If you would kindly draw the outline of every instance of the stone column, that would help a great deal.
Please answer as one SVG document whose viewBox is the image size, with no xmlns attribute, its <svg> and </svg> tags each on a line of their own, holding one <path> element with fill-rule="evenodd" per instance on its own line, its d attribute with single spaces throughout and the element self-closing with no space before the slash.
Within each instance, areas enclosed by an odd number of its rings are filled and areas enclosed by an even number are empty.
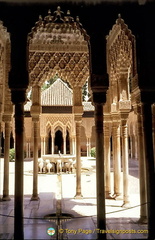
<svg viewBox="0 0 155 240">
<path fill-rule="evenodd" d="M 76 177 L 76 193 L 75 198 L 80 198 L 82 197 L 81 188 L 81 141 L 80 137 L 81 131 L 81 126 L 83 110 L 82 101 L 82 87 L 76 86 L 73 89 L 73 109 L 75 125 L 75 131 L 76 137 L 75 135 L 76 141 Z"/>
<path fill-rule="evenodd" d="M 133 135 L 131 133 L 130 138 L 130 157 L 133 158 Z"/>
<path fill-rule="evenodd" d="M 63 154 L 67 155 L 66 154 L 66 128 L 63 133 Z"/>
<path fill-rule="evenodd" d="M 106 229 L 105 209 L 105 190 L 104 171 L 104 151 L 103 144 L 104 146 L 103 125 L 103 104 L 95 104 L 95 125 L 96 145 L 96 168 L 97 188 L 97 228 L 102 229 Z M 99 233 L 98 239 L 104 239 L 105 235 L 101 236 Z"/>
<path fill-rule="evenodd" d="M 14 239 L 24 239 L 23 224 L 23 171 L 24 151 L 24 107 L 23 103 L 16 103 L 15 106 L 15 153 L 15 213 L 14 232 Z"/>
<path fill-rule="evenodd" d="M 52 156 L 54 153 L 54 141 L 55 137 L 53 133 L 51 137 L 52 137 Z"/>
<path fill-rule="evenodd" d="M 72 140 L 72 154 L 75 155 L 75 145 L 76 147 L 75 137 L 73 135 Z"/>
<path fill-rule="evenodd" d="M 136 142 L 138 142 L 137 137 L 137 135 L 135 135 L 135 157 L 137 160 L 138 156 L 136 155 L 138 155 L 137 151 L 137 147 L 138 143 Z"/>
<path fill-rule="evenodd" d="M 87 141 L 86 145 L 87 149 L 87 157 L 90 157 L 91 145 L 90 137 L 87 137 Z"/>
<path fill-rule="evenodd" d="M 151 103 L 143 103 L 143 123 L 144 131 L 145 147 L 146 159 L 145 157 L 146 169 L 147 182 L 148 204 L 148 229 L 149 233 L 148 235 L 148 239 L 155 239 L 154 223 L 155 221 L 155 210 L 154 206 L 155 200 L 154 188 L 155 178 L 155 170 L 154 151 L 153 143 L 152 126 L 152 114 Z M 146 102 L 150 94 L 149 92 L 148 95 L 145 96 Z M 154 99 L 154 92 L 153 95 L 152 99 Z"/>
<path fill-rule="evenodd" d="M 95 129 L 96 149 L 96 179 L 97 199 L 97 228 L 100 229 L 106 229 L 105 205 L 105 166 L 104 168 L 105 163 L 104 154 L 104 144 L 103 123 L 103 104 L 105 104 L 106 100 L 106 93 L 108 84 L 108 80 L 107 76 L 95 75 L 96 74 L 92 75 L 91 76 L 91 89 L 93 93 L 93 102 L 95 109 L 95 115 L 94 113 L 95 121 Z M 105 240 L 106 238 L 106 234 L 104 234 L 98 233 L 97 238 L 99 240 Z"/>
<path fill-rule="evenodd" d="M 111 198 L 111 179 L 110 164 L 111 158 L 110 153 L 111 155 L 110 139 L 110 131 L 108 123 L 107 126 L 105 123 L 104 130 L 104 151 L 105 167 L 105 192 L 106 198 Z"/>
<path fill-rule="evenodd" d="M 10 128 L 11 116 L 3 115 L 3 120 L 5 123 L 5 133 L 4 150 L 4 173 L 3 190 L 3 195 L 2 199 L 3 201 L 7 201 L 11 200 L 9 196 L 9 157 L 10 141 Z"/>
<path fill-rule="evenodd" d="M 46 143 L 46 137 L 43 137 L 43 155 L 45 155 Z"/>
<path fill-rule="evenodd" d="M 87 149 L 87 157 L 89 157 L 89 138 L 87 136 L 87 141 L 86 145 Z"/>
<path fill-rule="evenodd" d="M 154 153 L 154 157 L 155 155 L 155 102 L 152 106 L 152 127 L 153 135 L 153 139 Z M 155 160 L 155 159 L 154 158 L 154 160 Z"/>
<path fill-rule="evenodd" d="M 40 122 L 41 104 L 40 105 L 41 97 L 41 91 L 40 86 L 36 86 L 38 85 L 32 87 L 32 101 L 31 112 L 33 128 L 33 191 L 31 199 L 32 201 L 36 201 L 39 199 L 38 194 L 38 151 L 40 135 Z"/>
<path fill-rule="evenodd" d="M 69 142 L 70 140 L 70 154 L 73 154 L 73 151 L 72 146 L 73 148 L 72 143 L 72 138 L 71 136 Z"/>
<path fill-rule="evenodd" d="M 28 156 L 30 159 L 31 155 L 31 139 L 29 137 L 28 144 Z"/>
<path fill-rule="evenodd" d="M 80 121 L 75 118 L 75 122 L 76 134 L 76 193 L 75 197 L 77 198 L 81 198 L 82 197 L 81 188 L 81 148 L 80 139 L 81 125 L 81 121 Z"/>
<path fill-rule="evenodd" d="M 128 114 L 124 115 L 126 116 L 122 116 L 121 123 L 121 128 L 122 144 L 122 158 L 123 174 L 123 205 L 121 206 L 125 207 L 129 207 L 130 206 L 129 195 L 129 186 L 128 188 L 129 182 L 129 175 L 128 158 L 129 155 L 128 150 L 128 137 L 127 120 Z"/>
<path fill-rule="evenodd" d="M 26 158 L 28 158 L 28 154 L 29 144 L 27 138 L 26 140 Z"/>
<path fill-rule="evenodd" d="M 43 150 L 44 152 L 44 137 L 41 137 L 41 158 L 43 154 L 44 156 Z"/>
<path fill-rule="evenodd" d="M 38 194 L 38 153 L 39 137 L 39 117 L 35 117 L 37 116 L 33 117 L 32 118 L 33 128 L 34 132 L 33 143 L 33 191 L 32 195 L 31 200 L 34 201 L 39 199 Z"/>
<path fill-rule="evenodd" d="M 113 153 L 114 177 L 114 197 L 117 199 L 121 198 L 122 193 L 121 192 L 121 155 L 120 138 L 120 123 L 118 122 L 114 122 L 113 120 L 112 133 L 112 139 Z"/>
<path fill-rule="evenodd" d="M 41 156 L 44 155 L 45 155 L 45 137 L 41 137 Z"/>
<path fill-rule="evenodd" d="M 141 104 L 134 106 L 134 109 L 137 114 L 137 129 L 138 147 L 138 151 L 139 169 L 139 176 L 140 194 L 140 205 L 141 203 L 140 212 L 140 217 L 139 222 L 142 223 L 147 223 L 147 203 L 146 205 L 147 200 L 147 196 L 146 179 L 146 173 L 145 154 L 145 144 L 144 140 L 143 123 L 143 105 Z"/>
<path fill-rule="evenodd" d="M 2 123 L 1 125 L 2 121 L 2 119 L 1 121 L 2 117 L 0 112 L 0 156 L 1 158 L 2 148 Z M 1 170 L 1 163 L 0 165 L 0 172 Z"/>
</svg>

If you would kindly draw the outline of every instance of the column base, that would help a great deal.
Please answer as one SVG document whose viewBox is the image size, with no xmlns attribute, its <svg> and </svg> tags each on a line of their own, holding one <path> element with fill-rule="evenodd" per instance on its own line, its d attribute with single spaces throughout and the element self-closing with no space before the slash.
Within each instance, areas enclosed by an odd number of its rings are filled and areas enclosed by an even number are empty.
<svg viewBox="0 0 155 240">
<path fill-rule="evenodd" d="M 140 219 L 136 222 L 142 224 L 147 224 L 148 222 L 148 218 L 145 216 L 140 216 Z"/>
<path fill-rule="evenodd" d="M 11 201 L 11 198 L 8 196 L 3 196 L 1 200 L 2 201 Z"/>
<path fill-rule="evenodd" d="M 74 199 L 83 199 L 83 195 L 81 194 L 76 194 L 74 197 Z"/>
<path fill-rule="evenodd" d="M 131 206 L 129 201 L 126 201 L 125 203 L 124 201 L 122 207 L 125 208 L 130 208 Z"/>
<path fill-rule="evenodd" d="M 35 195 L 32 195 L 31 200 L 32 201 L 38 201 L 39 200 L 39 196 L 37 195 L 33 196 Z"/>
<path fill-rule="evenodd" d="M 114 199 L 114 198 L 109 191 L 106 191 L 105 194 L 105 198 L 108 199 Z"/>
<path fill-rule="evenodd" d="M 115 193 L 111 196 L 116 200 L 123 200 L 123 196 L 122 195 L 118 193 Z"/>
</svg>

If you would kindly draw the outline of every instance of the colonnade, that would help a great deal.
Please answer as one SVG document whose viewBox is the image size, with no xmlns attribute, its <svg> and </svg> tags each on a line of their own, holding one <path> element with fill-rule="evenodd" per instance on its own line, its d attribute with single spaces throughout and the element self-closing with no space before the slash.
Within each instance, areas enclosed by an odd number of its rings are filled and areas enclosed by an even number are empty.
<svg viewBox="0 0 155 240">
<path fill-rule="evenodd" d="M 97 228 L 102 229 L 106 229 L 105 205 L 105 194 L 109 195 L 111 192 L 110 186 L 111 182 L 110 175 L 110 130 L 112 137 L 114 172 L 114 194 L 116 198 L 121 195 L 120 186 L 121 162 L 121 152 L 122 154 L 123 182 L 123 198 L 124 206 L 129 204 L 128 181 L 128 136 L 127 121 L 132 101 L 132 105 L 137 115 L 138 123 L 137 134 L 138 154 L 140 165 L 140 190 L 141 212 L 141 220 L 148 220 L 149 235 L 147 239 L 154 239 L 154 227 L 155 213 L 154 204 L 155 200 L 153 183 L 155 182 L 154 163 L 154 157 L 155 149 L 154 145 L 155 139 L 155 106 L 154 108 L 155 99 L 154 91 L 150 92 L 149 90 L 140 91 L 138 87 L 138 80 L 136 86 L 132 86 L 131 93 L 131 100 L 129 94 L 129 74 L 133 83 L 136 72 L 133 69 L 134 55 L 134 38 L 122 19 L 119 16 L 115 26 L 109 35 L 108 48 L 108 66 L 109 82 L 114 84 L 117 88 L 119 94 L 115 94 L 115 89 L 111 90 L 110 96 L 112 127 L 104 121 L 104 114 L 103 107 L 106 102 L 106 94 L 108 87 L 108 80 L 104 77 L 91 74 L 91 79 L 92 99 L 95 109 L 95 120 L 96 152 L 97 208 Z M 26 90 L 28 86 L 28 74 L 26 68 L 26 55 L 17 48 L 26 49 L 27 36 L 20 36 L 12 43 L 14 54 L 18 52 L 19 57 L 15 63 L 12 58 L 13 67 L 10 73 L 10 82 L 9 86 L 11 89 L 12 102 L 15 106 L 15 163 L 15 210 L 14 239 L 24 239 L 23 222 L 23 171 L 24 149 L 24 104 L 26 100 Z M 75 123 L 76 153 L 76 197 L 82 197 L 81 184 L 80 138 L 80 134 L 81 122 L 83 110 L 81 102 L 81 87 L 74 85 L 76 90 L 73 94 L 74 118 Z M 40 106 L 39 86 L 36 84 L 33 89 L 35 93 L 33 99 L 31 111 L 33 126 L 34 165 L 33 170 L 33 187 L 32 200 L 38 200 L 37 179 L 37 171 L 38 149 L 40 133 L 39 120 L 41 111 Z M 8 171 L 7 171 L 10 128 L 10 118 L 4 117 L 5 124 L 5 176 L 3 198 L 9 200 L 8 191 Z M 99 232 L 98 239 L 106 239 L 106 235 L 101 235 Z M 128 70 L 123 76 L 122 71 L 126 71 L 126 67 Z M 119 36 L 117 42 L 115 36 Z M 21 61 L 24 55 L 25 61 Z M 121 52 L 119 46 L 119 42 L 121 47 Z M 103 131 L 105 125 L 105 134 Z M 116 72 L 112 71 L 116 68 Z M 124 65 L 120 67 L 123 62 Z"/>
</svg>

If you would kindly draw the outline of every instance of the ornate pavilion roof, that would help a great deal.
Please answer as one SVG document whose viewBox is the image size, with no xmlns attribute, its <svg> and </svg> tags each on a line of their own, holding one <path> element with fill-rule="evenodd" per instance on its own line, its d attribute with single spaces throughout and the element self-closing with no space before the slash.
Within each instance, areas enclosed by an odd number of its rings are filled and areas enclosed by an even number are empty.
<svg viewBox="0 0 155 240">
<path fill-rule="evenodd" d="M 56 12 L 55 10 L 52 16 L 50 9 L 47 16 L 43 18 L 40 16 L 38 21 L 35 24 L 28 36 L 29 62 L 29 66 L 30 86 L 37 85 L 41 86 L 47 80 L 59 73 L 59 76 L 69 83 L 73 87 L 79 86 L 83 86 L 89 76 L 89 37 L 79 21 L 79 17 L 74 18 L 70 16 L 70 11 L 67 11 L 66 16 L 59 6 L 58 6 Z"/>
<path fill-rule="evenodd" d="M 49 87 L 50 88 L 44 90 L 41 94 L 41 105 L 44 106 L 71 106 L 73 105 L 72 100 L 73 96 L 73 92 L 71 88 L 69 88 L 67 84 L 59 78 Z M 92 111 L 94 110 L 94 106 L 90 103 L 92 102 L 83 102 L 84 110 L 85 111 Z M 28 101 L 24 107 L 25 111 L 30 111 L 30 110 L 32 103 L 31 101 Z"/>
<path fill-rule="evenodd" d="M 73 95 L 72 89 L 69 88 L 66 83 L 64 83 L 59 77 L 50 87 L 42 92 L 41 97 L 41 105 L 44 106 L 51 106 L 55 105 L 60 106 L 72 106 L 72 93 Z"/>
</svg>

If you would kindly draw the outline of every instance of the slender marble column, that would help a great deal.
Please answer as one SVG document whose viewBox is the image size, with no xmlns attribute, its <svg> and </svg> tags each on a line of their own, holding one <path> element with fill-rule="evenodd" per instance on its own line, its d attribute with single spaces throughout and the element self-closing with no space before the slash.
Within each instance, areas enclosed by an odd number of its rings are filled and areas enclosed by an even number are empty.
<svg viewBox="0 0 155 240">
<path fill-rule="evenodd" d="M 63 144 L 64 142 L 63 147 L 63 154 L 67 155 L 66 154 L 66 134 L 64 134 L 63 139 Z"/>
<path fill-rule="evenodd" d="M 70 155 L 71 154 L 73 154 L 72 145 L 72 137 L 68 138 L 70 139 L 69 142 Z"/>
<path fill-rule="evenodd" d="M 34 117 L 36 118 L 32 118 L 34 133 L 34 142 L 33 147 L 34 145 L 33 149 L 34 147 L 33 154 L 33 191 L 32 195 L 31 200 L 34 201 L 39 199 L 38 194 L 38 152 L 39 136 L 39 117 Z"/>
<path fill-rule="evenodd" d="M 15 211 L 14 230 L 14 239 L 17 240 L 21 239 L 22 240 L 24 239 L 23 217 L 23 171 L 24 151 L 24 107 L 23 103 L 16 103 L 15 106 L 15 153 Z"/>
<path fill-rule="evenodd" d="M 91 154 L 91 137 L 89 137 L 89 155 L 88 155 L 90 158 Z"/>
<path fill-rule="evenodd" d="M 44 137 L 41 137 L 41 158 L 42 156 L 43 154 L 44 156 Z"/>
<path fill-rule="evenodd" d="M 133 158 L 133 137 L 134 136 L 130 135 L 130 157 Z"/>
<path fill-rule="evenodd" d="M 52 156 L 54 153 L 54 140 L 55 138 L 53 133 L 51 137 L 52 137 Z"/>
<path fill-rule="evenodd" d="M 76 129 L 76 193 L 75 197 L 77 198 L 81 198 L 82 197 L 81 188 L 81 150 L 80 137 L 81 125 L 81 121 L 75 121 Z"/>
<path fill-rule="evenodd" d="M 137 135 L 135 135 L 135 157 L 137 160 L 138 157 L 137 147 L 138 148 L 137 146 L 138 144 L 137 141 L 138 143 L 137 136 Z"/>
<path fill-rule="evenodd" d="M 152 124 L 153 128 L 152 126 L 153 136 L 153 140 L 154 154 L 155 157 L 155 104 L 153 104 L 152 107 Z M 155 162 L 155 159 L 154 160 Z"/>
<path fill-rule="evenodd" d="M 139 175 L 140 193 L 140 205 L 141 203 L 140 212 L 140 217 L 139 222 L 142 223 L 146 223 L 147 221 L 147 203 L 146 205 L 147 200 L 147 196 L 146 179 L 146 173 L 145 154 L 145 145 L 144 141 L 143 122 L 143 105 L 141 104 L 142 105 L 137 105 L 135 109 L 137 114 L 137 129 L 138 147 L 138 151 L 139 169 Z"/>
<path fill-rule="evenodd" d="M 26 158 L 28 158 L 28 154 L 29 144 L 27 138 L 26 140 Z"/>
<path fill-rule="evenodd" d="M 154 206 L 155 200 L 154 188 L 155 178 L 155 168 L 154 153 L 153 144 L 152 125 L 152 114 L 151 103 L 144 103 L 143 106 L 143 116 L 144 114 L 143 121 L 144 133 L 146 157 L 145 159 L 146 167 L 147 184 L 148 206 L 148 231 L 149 231 L 148 235 L 148 239 L 155 239 L 154 223 L 155 221 L 155 210 Z"/>
<path fill-rule="evenodd" d="M 96 146 L 96 170 L 97 190 L 97 228 L 100 229 L 106 229 L 105 206 L 105 190 L 104 171 L 104 147 L 103 149 L 104 144 L 103 125 L 103 104 L 99 104 L 95 103 L 95 126 Z M 106 239 L 106 235 L 104 234 L 98 234 L 98 239 Z"/>
<path fill-rule="evenodd" d="M 10 141 L 10 121 L 6 121 L 5 124 L 5 134 L 4 151 L 4 173 L 3 190 L 3 195 L 2 199 L 3 201 L 7 201 L 11 200 L 9 196 L 9 157 Z"/>
<path fill-rule="evenodd" d="M 129 186 L 128 188 L 129 182 L 129 175 L 128 158 L 128 133 L 127 124 L 127 120 L 122 120 L 121 131 L 122 129 L 122 157 L 123 173 L 123 205 L 121 206 L 125 207 L 129 207 L 130 206 L 129 195 Z"/>
<path fill-rule="evenodd" d="M 114 173 L 114 195 L 116 199 L 120 198 L 122 194 L 121 193 L 121 155 L 120 138 L 120 124 L 116 124 L 112 126 L 113 134 L 113 157 Z"/>
<path fill-rule="evenodd" d="M 111 198 L 111 181 L 110 164 L 110 159 L 111 161 L 110 155 L 111 151 L 110 144 L 110 135 L 109 126 L 105 126 L 104 129 L 104 151 L 105 167 L 105 190 L 106 198 Z"/>
<path fill-rule="evenodd" d="M 29 158 L 31 158 L 31 139 L 29 139 L 29 144 L 28 142 L 29 146 L 28 144 L 29 148 L 28 150 L 29 152 Z"/>
<path fill-rule="evenodd" d="M 87 149 L 87 157 L 89 157 L 89 138 L 87 136 L 87 141 L 86 145 Z"/>
<path fill-rule="evenodd" d="M 72 147 L 72 154 L 75 155 L 75 145 L 76 145 L 75 141 L 75 137 L 73 135 L 72 139 L 72 143 L 71 141 Z"/>
</svg>

